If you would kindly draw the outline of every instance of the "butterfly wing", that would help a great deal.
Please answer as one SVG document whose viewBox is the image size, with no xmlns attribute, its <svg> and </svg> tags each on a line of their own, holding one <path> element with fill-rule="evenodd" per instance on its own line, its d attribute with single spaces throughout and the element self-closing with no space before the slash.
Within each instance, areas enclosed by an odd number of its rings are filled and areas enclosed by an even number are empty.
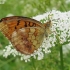
<svg viewBox="0 0 70 70">
<path fill-rule="evenodd" d="M 37 50 L 40 46 L 42 43 L 44 36 L 44 34 L 45 30 L 43 25 L 39 22 L 33 19 L 25 17 L 13 16 L 15 17 L 9 17 L 1 19 L 0 24 L 0 29 L 3 33 L 11 42 L 16 49 L 22 53 L 26 54 L 30 54 L 34 52 L 34 50 Z"/>
</svg>

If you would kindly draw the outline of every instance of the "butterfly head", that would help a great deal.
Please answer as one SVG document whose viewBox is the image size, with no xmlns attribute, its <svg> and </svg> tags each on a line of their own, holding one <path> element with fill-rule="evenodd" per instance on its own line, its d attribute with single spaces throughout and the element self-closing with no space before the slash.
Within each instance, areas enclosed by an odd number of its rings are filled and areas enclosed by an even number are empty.
<svg viewBox="0 0 70 70">
<path fill-rule="evenodd" d="M 45 30 L 45 35 L 48 36 L 51 32 L 51 27 L 52 25 L 51 20 L 49 21 L 45 23 L 44 22 Z"/>
</svg>

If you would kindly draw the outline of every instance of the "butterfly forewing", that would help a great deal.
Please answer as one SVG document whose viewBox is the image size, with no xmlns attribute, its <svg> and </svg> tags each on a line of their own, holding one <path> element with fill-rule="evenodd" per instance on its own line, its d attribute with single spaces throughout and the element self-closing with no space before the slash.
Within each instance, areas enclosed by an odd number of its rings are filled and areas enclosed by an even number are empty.
<svg viewBox="0 0 70 70">
<path fill-rule="evenodd" d="M 20 16 L 16 17 L 15 16 L 13 17 L 9 17 L 1 19 L 0 25 L 0 29 L 3 33 L 11 42 L 16 49 L 22 53 L 26 54 L 30 54 L 34 52 L 34 50 L 37 50 L 40 46 L 42 43 L 44 37 L 45 29 L 43 25 L 39 22 L 33 19 L 28 18 L 24 17 L 18 17 Z"/>
</svg>

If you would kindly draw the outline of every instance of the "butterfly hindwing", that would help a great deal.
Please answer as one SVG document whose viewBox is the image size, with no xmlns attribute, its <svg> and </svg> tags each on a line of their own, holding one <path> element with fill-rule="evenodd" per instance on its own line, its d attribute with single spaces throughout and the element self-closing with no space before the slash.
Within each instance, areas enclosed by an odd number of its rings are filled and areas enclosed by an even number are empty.
<svg viewBox="0 0 70 70">
<path fill-rule="evenodd" d="M 3 33 L 11 42 L 16 49 L 22 53 L 26 54 L 30 54 L 34 52 L 34 50 L 36 50 L 41 46 L 44 36 L 45 30 L 43 25 L 39 22 L 33 19 L 28 18 L 24 17 L 26 18 L 22 17 L 6 17 L 8 18 L 3 18 L 1 22 L 0 23 L 0 29 Z"/>
</svg>

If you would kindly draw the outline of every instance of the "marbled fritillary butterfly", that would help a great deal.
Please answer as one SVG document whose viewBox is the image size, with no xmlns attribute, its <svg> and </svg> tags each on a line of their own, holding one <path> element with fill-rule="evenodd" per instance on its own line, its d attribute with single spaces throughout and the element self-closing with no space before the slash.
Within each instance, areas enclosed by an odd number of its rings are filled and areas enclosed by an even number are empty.
<svg viewBox="0 0 70 70">
<path fill-rule="evenodd" d="M 12 16 L 10 17 L 6 17 L 1 19 L 0 22 L 0 31 L 2 31 L 2 32 L 11 42 L 16 49 L 22 53 L 26 54 L 30 54 L 34 52 L 34 50 L 37 50 L 41 45 L 43 41 L 45 35 L 48 36 L 49 30 L 51 23 L 50 21 L 44 24 L 43 24 L 38 21 L 27 17 L 17 16 Z"/>
</svg>

